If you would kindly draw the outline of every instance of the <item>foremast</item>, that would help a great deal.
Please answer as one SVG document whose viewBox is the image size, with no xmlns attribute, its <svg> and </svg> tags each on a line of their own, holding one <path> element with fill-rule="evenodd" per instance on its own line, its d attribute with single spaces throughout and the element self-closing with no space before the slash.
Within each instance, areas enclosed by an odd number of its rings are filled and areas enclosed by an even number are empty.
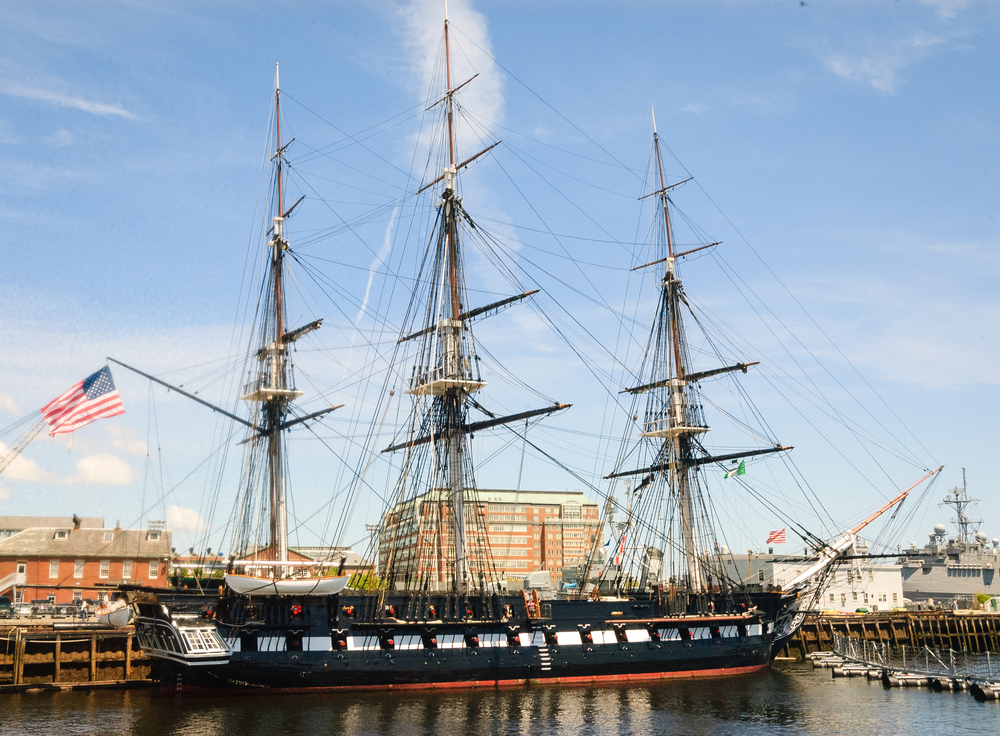
<svg viewBox="0 0 1000 736">
<path fill-rule="evenodd" d="M 677 252 L 672 225 L 670 192 L 688 179 L 667 185 L 655 117 L 651 109 L 654 155 L 658 188 L 641 198 L 657 197 L 658 258 L 635 269 L 664 265 L 653 340 L 644 375 L 649 378 L 645 384 L 625 389 L 620 393 L 647 394 L 641 432 L 643 441 L 651 443 L 653 463 L 638 469 L 620 469 L 605 477 L 645 476 L 630 495 L 665 481 L 669 498 L 676 510 L 678 540 L 666 540 L 680 550 L 683 559 L 681 580 L 675 581 L 679 590 L 697 597 L 712 592 L 711 569 L 708 558 L 715 550 L 714 532 L 697 476 L 700 466 L 791 449 L 782 445 L 719 456 L 710 456 L 703 450 L 699 437 L 710 431 L 704 415 L 698 382 L 707 377 L 735 371 L 746 372 L 754 363 L 740 363 L 699 372 L 692 371 L 682 311 L 687 304 L 677 266 L 680 258 L 719 244 L 712 243 L 681 252 Z"/>
</svg>

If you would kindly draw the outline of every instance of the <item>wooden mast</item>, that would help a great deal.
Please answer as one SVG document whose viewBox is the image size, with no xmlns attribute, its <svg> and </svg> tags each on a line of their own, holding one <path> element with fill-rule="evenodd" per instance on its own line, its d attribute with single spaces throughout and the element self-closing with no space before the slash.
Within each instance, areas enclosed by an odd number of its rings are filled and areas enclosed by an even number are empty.
<svg viewBox="0 0 1000 736">
<path fill-rule="evenodd" d="M 667 190 L 654 114 L 651 107 L 654 147 L 656 155 L 660 186 L 659 190 L 667 244 L 666 273 L 662 286 L 664 290 L 664 307 L 667 311 L 670 344 L 674 365 L 674 376 L 667 381 L 668 395 L 668 420 L 666 430 L 649 432 L 654 436 L 665 436 L 670 445 L 673 462 L 672 485 L 676 492 L 689 588 L 694 594 L 703 592 L 702 573 L 698 558 L 691 476 L 693 467 L 690 461 L 692 455 L 691 434 L 703 432 L 705 428 L 688 426 L 687 409 L 688 400 L 687 380 L 688 370 L 685 364 L 681 338 L 682 328 L 679 311 L 681 284 L 675 273 L 675 261 Z"/>
<path fill-rule="evenodd" d="M 454 92 L 452 88 L 448 13 L 446 2 L 444 28 L 446 83 L 447 89 L 445 97 L 448 141 L 448 166 L 442 173 L 446 184 L 442 197 L 442 225 L 444 229 L 451 307 L 450 311 L 451 319 L 443 331 L 445 352 L 444 359 L 446 377 L 461 379 L 462 360 L 461 339 L 462 324 L 458 269 L 459 263 L 456 200 L 456 181 L 454 123 Z M 447 389 L 442 398 L 443 420 L 442 434 L 447 445 L 448 483 L 453 515 L 455 562 L 455 588 L 458 593 L 464 593 L 468 583 L 468 567 L 464 504 L 465 485 L 464 460 L 465 435 L 463 431 L 466 393 L 461 385 L 454 385 Z"/>
<path fill-rule="evenodd" d="M 283 473 L 283 461 L 281 449 L 281 426 L 287 406 L 285 364 L 283 297 L 283 256 L 286 245 L 283 232 L 283 192 L 280 93 L 279 68 L 276 62 L 275 85 L 276 157 L 277 212 L 273 218 L 272 261 L 275 314 L 273 333 L 271 364 L 271 387 L 278 390 L 269 397 L 265 405 L 267 417 L 270 495 L 271 499 L 271 545 L 278 562 L 288 562 L 287 505 Z M 284 577 L 286 568 L 279 568 L 277 576 Z"/>
</svg>

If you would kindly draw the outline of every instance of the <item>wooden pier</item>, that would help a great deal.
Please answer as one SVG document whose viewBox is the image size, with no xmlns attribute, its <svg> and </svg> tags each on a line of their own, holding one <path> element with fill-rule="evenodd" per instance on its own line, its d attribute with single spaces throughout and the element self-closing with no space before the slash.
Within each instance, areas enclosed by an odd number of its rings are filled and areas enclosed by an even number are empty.
<svg viewBox="0 0 1000 736">
<path fill-rule="evenodd" d="M 972 612 L 932 611 L 896 611 L 892 612 L 849 615 L 818 615 L 809 617 L 779 655 L 786 658 L 803 659 L 813 652 L 832 650 L 834 633 L 869 641 L 917 648 L 950 649 L 972 653 L 1000 652 L 1000 614 Z"/>
<path fill-rule="evenodd" d="M 67 689 L 93 687 L 133 687 L 151 684 L 151 660 L 135 645 L 133 629 L 115 630 L 98 630 L 90 628 L 75 628 L 56 629 L 50 626 L 14 626 L 0 627 L 0 692 L 38 688 L 47 689 Z"/>
</svg>

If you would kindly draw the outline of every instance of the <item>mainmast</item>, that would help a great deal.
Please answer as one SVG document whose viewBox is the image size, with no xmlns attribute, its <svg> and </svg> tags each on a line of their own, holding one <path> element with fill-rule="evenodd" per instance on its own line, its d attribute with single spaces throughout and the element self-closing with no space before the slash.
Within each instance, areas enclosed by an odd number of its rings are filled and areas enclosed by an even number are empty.
<svg viewBox="0 0 1000 736">
<path fill-rule="evenodd" d="M 474 353 L 463 337 L 463 331 L 468 331 L 463 318 L 461 260 L 458 221 L 460 205 L 456 192 L 456 175 L 454 123 L 454 94 L 456 89 L 452 87 L 449 34 L 449 23 L 446 16 L 444 24 L 445 60 L 447 90 L 443 98 L 447 123 L 447 164 L 442 170 L 443 191 L 439 200 L 438 267 L 435 282 L 441 285 L 436 299 L 432 298 L 428 329 L 423 331 L 423 364 L 411 380 L 408 393 L 432 397 L 431 424 L 437 467 L 443 474 L 451 509 L 454 538 L 454 588 L 463 593 L 469 584 L 469 566 L 465 511 L 465 489 L 474 485 L 474 479 L 466 477 L 466 461 L 468 454 L 466 419 L 468 397 L 486 384 L 479 379 Z M 475 366 L 478 374 L 473 376 L 470 369 Z"/>
<path fill-rule="evenodd" d="M 441 201 L 450 296 L 450 324 L 444 327 L 445 348 L 444 357 L 446 379 L 460 382 L 450 386 L 442 397 L 444 425 L 442 429 L 447 443 L 448 488 L 453 514 L 455 561 L 455 585 L 457 592 L 464 593 L 468 582 L 468 563 L 464 503 L 465 480 L 463 471 L 466 441 L 462 427 L 465 415 L 465 399 L 472 387 L 462 385 L 463 379 L 460 368 L 463 358 L 460 332 L 462 328 L 458 275 L 459 244 L 457 228 L 455 148 L 454 135 L 454 92 L 452 88 L 449 35 L 449 23 L 446 10 L 444 29 L 446 81 L 446 104 L 449 166 L 442 171 L 445 187 Z"/>
<path fill-rule="evenodd" d="M 450 24 L 446 14 L 444 25 L 445 76 L 446 92 L 431 107 L 443 106 L 437 121 L 445 135 L 441 174 L 420 188 L 417 194 L 444 183 L 437 205 L 437 219 L 428 245 L 431 274 L 417 283 L 413 294 L 414 306 L 424 301 L 423 324 L 408 335 L 401 336 L 399 342 L 417 341 L 416 354 L 406 393 L 415 396 L 412 419 L 405 441 L 395 442 L 382 452 L 407 452 L 395 497 L 396 508 L 386 514 L 387 533 L 382 538 L 385 551 L 384 572 L 387 587 L 398 585 L 443 588 L 462 593 L 497 582 L 485 534 L 484 517 L 476 515 L 471 499 L 476 487 L 469 438 L 476 432 L 549 414 L 569 407 L 557 402 L 545 407 L 503 416 L 493 413 L 470 397 L 484 387 L 470 322 L 496 313 L 537 293 L 534 289 L 470 309 L 465 280 L 460 225 L 466 221 L 472 234 L 477 228 L 457 192 L 457 173 L 496 147 L 499 141 L 463 160 L 457 160 L 455 125 L 456 93 L 476 77 L 457 84 L 453 80 L 450 49 Z M 409 499 L 426 494 L 423 502 L 436 506 L 434 532 L 418 535 L 421 540 L 414 554 L 406 550 L 406 537 L 418 526 L 416 503 L 409 512 L 404 508 Z M 469 410 L 474 404 L 487 418 L 469 422 Z M 476 533 L 472 539 L 469 524 Z"/>
</svg>

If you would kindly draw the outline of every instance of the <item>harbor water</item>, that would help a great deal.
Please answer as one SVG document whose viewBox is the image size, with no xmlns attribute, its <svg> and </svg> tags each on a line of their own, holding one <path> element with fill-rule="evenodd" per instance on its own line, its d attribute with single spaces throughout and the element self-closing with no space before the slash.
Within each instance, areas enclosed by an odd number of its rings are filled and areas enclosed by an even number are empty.
<svg viewBox="0 0 1000 736">
<path fill-rule="evenodd" d="M 586 687 L 539 687 L 485 691 L 352 693 L 269 696 L 262 694 L 204 698 L 162 698 L 149 691 L 88 691 L 9 694 L 0 696 L 0 735 L 113 733 L 117 735 L 238 736 L 313 734 L 408 736 L 438 734 L 517 734 L 573 736 L 633 734 L 873 734 L 965 734 L 994 732 L 1000 722 L 1000 704 L 978 702 L 966 693 L 939 693 L 921 689 L 889 690 L 862 678 L 833 680 L 828 669 L 813 669 L 809 663 L 779 662 L 768 672 L 739 677 Z"/>
</svg>

